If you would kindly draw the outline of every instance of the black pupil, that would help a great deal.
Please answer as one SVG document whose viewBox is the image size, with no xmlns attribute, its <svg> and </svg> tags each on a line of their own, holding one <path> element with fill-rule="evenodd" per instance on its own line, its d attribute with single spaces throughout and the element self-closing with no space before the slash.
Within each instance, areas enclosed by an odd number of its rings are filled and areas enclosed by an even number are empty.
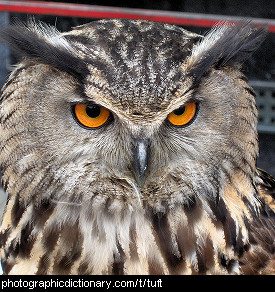
<svg viewBox="0 0 275 292">
<path fill-rule="evenodd" d="M 174 109 L 174 114 L 180 116 L 178 115 L 182 115 L 185 111 L 185 106 L 181 106 L 181 107 L 175 110 Z"/>
<path fill-rule="evenodd" d="M 99 106 L 97 105 L 87 105 L 86 110 L 87 115 L 92 118 L 95 118 L 99 116 L 101 111 Z"/>
</svg>

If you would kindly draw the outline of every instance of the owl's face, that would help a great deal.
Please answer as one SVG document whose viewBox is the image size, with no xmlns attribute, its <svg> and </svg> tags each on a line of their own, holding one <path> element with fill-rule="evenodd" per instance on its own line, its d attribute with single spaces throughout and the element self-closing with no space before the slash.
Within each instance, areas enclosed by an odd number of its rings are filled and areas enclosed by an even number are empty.
<svg viewBox="0 0 275 292">
<path fill-rule="evenodd" d="M 256 111 L 253 94 L 237 65 L 244 57 L 245 47 L 241 48 L 240 43 L 254 33 L 256 41 L 249 46 L 256 47 L 261 36 L 258 31 L 250 33 L 251 27 L 228 27 L 216 29 L 204 38 L 177 27 L 141 21 L 105 20 L 78 27 L 70 32 L 61 34 L 50 28 L 32 28 L 23 32 L 31 40 L 36 37 L 37 46 L 16 49 L 28 51 L 27 57 L 12 75 L 13 85 L 6 85 L 1 106 L 2 134 L 5 138 L 1 145 L 4 149 L 1 153 L 2 169 L 12 168 L 9 178 L 4 176 L 4 182 L 9 181 L 7 188 L 21 190 L 25 188 L 23 200 L 49 198 L 53 201 L 74 204 L 82 204 L 98 197 L 115 198 L 135 204 L 145 202 L 156 206 L 164 200 L 172 204 L 190 204 L 194 197 L 217 197 L 222 184 L 233 170 L 240 170 L 250 174 L 254 172 L 257 152 Z M 29 186 L 18 183 L 18 177 L 27 176 Z M 12 95 L 17 91 L 17 96 L 13 98 L 4 98 Z M 230 47 L 228 40 L 235 38 Z M 236 30 L 243 31 L 238 36 Z"/>
</svg>

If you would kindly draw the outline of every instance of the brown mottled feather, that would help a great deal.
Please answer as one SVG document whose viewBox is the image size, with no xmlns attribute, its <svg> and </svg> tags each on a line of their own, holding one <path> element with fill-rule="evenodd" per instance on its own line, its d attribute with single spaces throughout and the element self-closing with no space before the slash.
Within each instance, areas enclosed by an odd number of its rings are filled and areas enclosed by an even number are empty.
<svg viewBox="0 0 275 292">
<path fill-rule="evenodd" d="M 256 182 L 259 192 L 259 196 L 274 212 L 275 210 L 275 181 L 273 177 L 269 174 L 263 170 L 258 168 L 257 171 L 257 176 L 259 183 Z"/>
</svg>

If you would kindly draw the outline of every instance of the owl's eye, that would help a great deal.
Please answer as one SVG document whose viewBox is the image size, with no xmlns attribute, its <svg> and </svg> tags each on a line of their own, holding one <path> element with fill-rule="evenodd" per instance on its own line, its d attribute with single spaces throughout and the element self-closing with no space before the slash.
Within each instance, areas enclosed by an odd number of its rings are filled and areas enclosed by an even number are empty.
<svg viewBox="0 0 275 292">
<path fill-rule="evenodd" d="M 193 102 L 190 102 L 173 111 L 173 112 L 169 114 L 167 118 L 170 123 L 176 126 L 182 126 L 186 125 L 192 121 L 196 114 L 197 108 L 197 104 Z"/>
<path fill-rule="evenodd" d="M 94 104 L 90 105 L 82 104 L 76 104 L 73 109 L 75 116 L 79 123 L 86 127 L 91 128 L 97 128 L 103 125 L 108 121 L 111 114 L 109 110 L 99 105 Z"/>
</svg>

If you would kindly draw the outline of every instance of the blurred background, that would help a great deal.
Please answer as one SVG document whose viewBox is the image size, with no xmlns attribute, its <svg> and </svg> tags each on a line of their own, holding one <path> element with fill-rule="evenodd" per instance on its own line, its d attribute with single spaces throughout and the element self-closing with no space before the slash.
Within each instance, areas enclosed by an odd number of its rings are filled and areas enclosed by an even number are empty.
<svg viewBox="0 0 275 292">
<path fill-rule="evenodd" d="M 258 126 L 259 134 L 260 154 L 257 165 L 275 176 L 275 62 L 274 53 L 275 31 L 275 4 L 274 0 L 183 0 L 141 0 L 137 1 L 121 0 L 67 1 L 61 4 L 54 0 L 48 1 L 0 1 L 0 29 L 17 19 L 25 21 L 30 16 L 55 26 L 61 31 L 66 31 L 75 26 L 102 18 L 133 18 L 152 19 L 156 21 L 174 23 L 197 33 L 203 34 L 209 30 L 211 25 L 220 20 L 236 20 L 244 18 L 251 18 L 257 23 L 261 24 L 265 23 L 269 28 L 268 36 L 258 51 L 244 65 L 244 71 L 257 94 L 256 101 L 259 112 L 259 122 Z M 0 43 L 0 87 L 5 82 L 12 67 L 19 60 L 4 45 Z M 6 197 L 0 189 L 0 206 L 3 208 Z M 79 7 L 73 4 L 80 4 Z"/>
</svg>

